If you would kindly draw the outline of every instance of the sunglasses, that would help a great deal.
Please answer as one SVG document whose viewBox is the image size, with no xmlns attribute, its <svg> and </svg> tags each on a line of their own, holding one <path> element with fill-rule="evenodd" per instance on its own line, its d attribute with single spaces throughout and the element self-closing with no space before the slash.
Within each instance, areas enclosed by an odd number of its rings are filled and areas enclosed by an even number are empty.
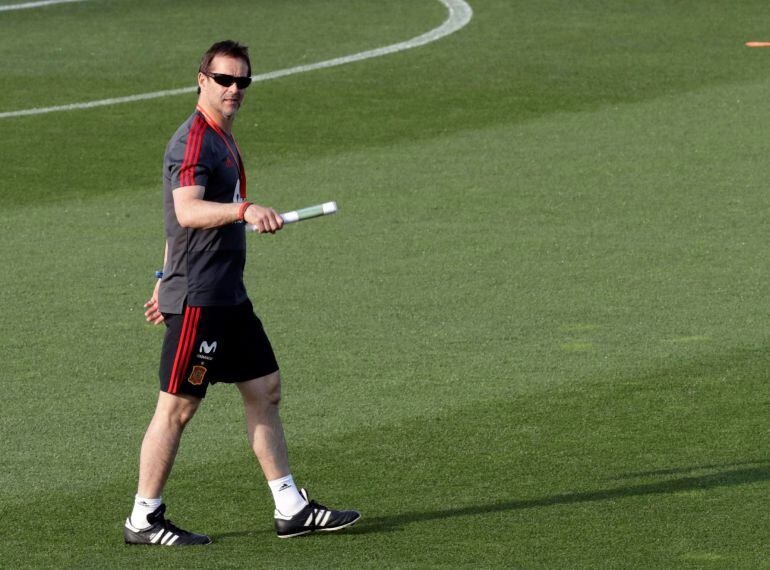
<svg viewBox="0 0 770 570">
<path fill-rule="evenodd" d="M 239 90 L 243 90 L 249 87 L 252 81 L 251 77 L 238 77 L 226 74 L 204 72 L 205 75 L 213 79 L 218 84 L 224 87 L 230 87 L 234 82 Z"/>
</svg>

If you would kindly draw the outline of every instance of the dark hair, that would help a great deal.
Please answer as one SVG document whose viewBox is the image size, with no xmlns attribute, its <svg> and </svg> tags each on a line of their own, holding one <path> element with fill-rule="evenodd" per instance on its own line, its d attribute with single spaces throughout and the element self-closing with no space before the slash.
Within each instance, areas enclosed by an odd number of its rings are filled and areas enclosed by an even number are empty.
<svg viewBox="0 0 770 570">
<path fill-rule="evenodd" d="M 248 75 L 251 76 L 251 65 L 247 46 L 243 45 L 236 41 L 230 40 L 224 40 L 214 44 L 203 54 L 199 68 L 199 72 L 203 73 L 207 73 L 214 57 L 220 55 L 240 59 L 246 62 L 248 69 Z M 197 92 L 200 93 L 200 87 Z"/>
</svg>

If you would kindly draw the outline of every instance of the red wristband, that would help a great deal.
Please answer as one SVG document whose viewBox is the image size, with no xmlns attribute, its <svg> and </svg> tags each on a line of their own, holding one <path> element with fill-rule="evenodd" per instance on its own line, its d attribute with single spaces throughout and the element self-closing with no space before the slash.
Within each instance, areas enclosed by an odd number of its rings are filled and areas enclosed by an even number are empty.
<svg viewBox="0 0 770 570">
<path fill-rule="evenodd" d="M 252 205 L 252 203 L 247 201 L 244 201 L 240 206 L 238 212 L 238 219 L 239 223 L 244 221 L 244 216 L 247 208 Z"/>
</svg>

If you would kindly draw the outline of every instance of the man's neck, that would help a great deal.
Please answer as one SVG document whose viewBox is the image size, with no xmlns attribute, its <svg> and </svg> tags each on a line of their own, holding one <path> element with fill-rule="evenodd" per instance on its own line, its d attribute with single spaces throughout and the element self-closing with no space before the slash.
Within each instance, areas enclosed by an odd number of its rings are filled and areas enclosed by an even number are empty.
<svg viewBox="0 0 770 570">
<path fill-rule="evenodd" d="M 197 105 L 197 108 L 203 113 L 207 120 L 215 125 L 224 132 L 231 135 L 231 129 L 234 117 L 225 117 L 209 108 L 200 100 Z"/>
</svg>

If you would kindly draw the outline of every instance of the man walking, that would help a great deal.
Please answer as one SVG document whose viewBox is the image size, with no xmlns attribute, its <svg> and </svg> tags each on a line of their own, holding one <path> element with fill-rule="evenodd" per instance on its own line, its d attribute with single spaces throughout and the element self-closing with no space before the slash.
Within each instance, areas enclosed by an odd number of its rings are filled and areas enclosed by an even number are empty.
<svg viewBox="0 0 770 570">
<path fill-rule="evenodd" d="M 211 543 L 210 537 L 182 530 L 165 519 L 161 495 L 172 467 L 183 430 L 196 411 L 210 383 L 235 383 L 244 402 L 249 441 L 275 499 L 274 521 L 279 538 L 304 535 L 316 531 L 335 531 L 354 524 L 361 516 L 357 511 L 330 509 L 308 499 L 306 491 L 295 486 L 289 467 L 287 449 L 278 408 L 280 397 L 280 372 L 270 344 L 249 300 L 243 282 L 246 248 L 244 223 L 254 224 L 260 233 L 279 231 L 284 223 L 275 210 L 246 201 L 245 169 L 231 127 L 252 78 L 247 48 L 231 40 L 214 44 L 203 56 L 197 78 L 199 96 L 196 111 L 180 127 L 168 143 L 164 159 L 164 217 L 166 236 L 163 274 L 146 306 L 147 322 L 167 325 L 160 362 L 160 391 L 157 406 L 142 443 L 138 489 L 133 510 L 124 525 L 125 543 L 176 546 Z"/>
</svg>

